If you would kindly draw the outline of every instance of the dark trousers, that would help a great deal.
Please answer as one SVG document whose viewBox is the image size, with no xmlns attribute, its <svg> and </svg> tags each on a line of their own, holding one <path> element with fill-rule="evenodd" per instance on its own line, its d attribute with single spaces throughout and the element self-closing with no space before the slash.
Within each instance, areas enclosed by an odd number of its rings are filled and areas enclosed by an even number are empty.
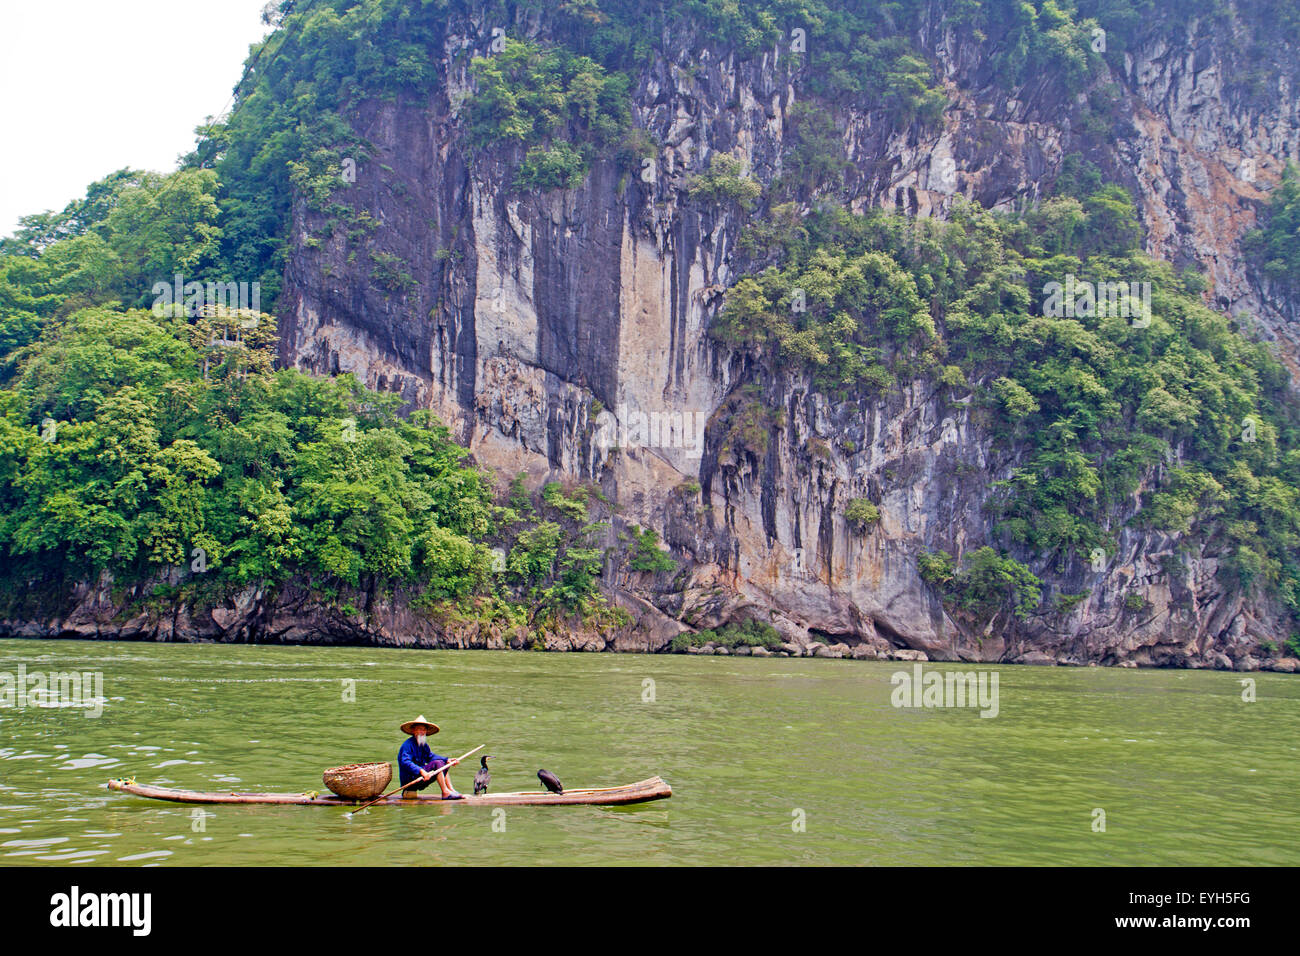
<svg viewBox="0 0 1300 956">
<path fill-rule="evenodd" d="M 423 769 L 432 773 L 447 765 L 449 761 L 447 758 L 435 756 L 432 760 L 423 767 Z M 436 785 L 436 778 L 431 778 L 428 780 L 421 780 L 412 784 L 406 788 L 406 792 L 416 792 L 421 791 L 431 785 Z"/>
</svg>

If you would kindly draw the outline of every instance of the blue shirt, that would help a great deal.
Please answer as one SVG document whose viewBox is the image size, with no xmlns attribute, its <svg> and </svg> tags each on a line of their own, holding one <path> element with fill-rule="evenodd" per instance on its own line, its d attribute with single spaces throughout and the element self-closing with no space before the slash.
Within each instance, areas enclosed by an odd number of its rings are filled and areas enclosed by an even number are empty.
<svg viewBox="0 0 1300 956">
<path fill-rule="evenodd" d="M 428 745 L 419 745 L 414 736 L 409 736 L 400 748 L 398 756 L 399 774 L 399 782 L 403 786 L 420 777 L 422 769 L 435 759 L 446 759 L 432 752 Z"/>
</svg>

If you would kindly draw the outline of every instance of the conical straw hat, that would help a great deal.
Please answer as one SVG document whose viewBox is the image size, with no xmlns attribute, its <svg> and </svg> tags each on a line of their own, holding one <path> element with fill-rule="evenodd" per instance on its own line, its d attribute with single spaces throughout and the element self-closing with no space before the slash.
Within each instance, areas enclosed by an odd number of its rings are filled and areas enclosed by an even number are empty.
<svg viewBox="0 0 1300 956">
<path fill-rule="evenodd" d="M 402 732 L 412 736 L 416 732 L 412 729 L 417 725 L 422 724 L 429 728 L 429 735 L 439 733 L 439 727 L 434 723 L 426 718 L 422 714 L 415 719 L 402 724 L 400 728 Z"/>
</svg>

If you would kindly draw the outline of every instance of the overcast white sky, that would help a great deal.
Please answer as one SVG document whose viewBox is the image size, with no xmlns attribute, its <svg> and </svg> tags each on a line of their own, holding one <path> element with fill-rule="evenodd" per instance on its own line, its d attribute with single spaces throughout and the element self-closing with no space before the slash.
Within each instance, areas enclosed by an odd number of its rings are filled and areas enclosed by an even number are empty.
<svg viewBox="0 0 1300 956">
<path fill-rule="evenodd" d="M 194 146 L 193 129 L 226 106 L 251 44 L 266 35 L 260 16 L 264 0 L 0 0 L 0 203 L 0 236 L 11 234 L 19 216 L 63 207 L 90 183 L 123 166 L 168 171 Z"/>
</svg>

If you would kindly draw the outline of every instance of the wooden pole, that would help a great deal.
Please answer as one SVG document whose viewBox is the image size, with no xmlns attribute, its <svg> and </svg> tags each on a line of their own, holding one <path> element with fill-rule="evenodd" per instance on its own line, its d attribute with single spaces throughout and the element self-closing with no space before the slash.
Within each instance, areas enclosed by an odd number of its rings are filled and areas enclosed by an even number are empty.
<svg viewBox="0 0 1300 956">
<path fill-rule="evenodd" d="M 376 798 L 353 811 L 349 811 L 348 815 L 365 809 L 397 793 L 404 791 L 409 787 L 421 781 L 424 777 L 418 777 L 395 790 Z M 481 745 L 454 760 L 459 763 L 487 745 Z M 450 762 L 434 772 L 433 778 L 443 774 L 451 767 Z"/>
</svg>

